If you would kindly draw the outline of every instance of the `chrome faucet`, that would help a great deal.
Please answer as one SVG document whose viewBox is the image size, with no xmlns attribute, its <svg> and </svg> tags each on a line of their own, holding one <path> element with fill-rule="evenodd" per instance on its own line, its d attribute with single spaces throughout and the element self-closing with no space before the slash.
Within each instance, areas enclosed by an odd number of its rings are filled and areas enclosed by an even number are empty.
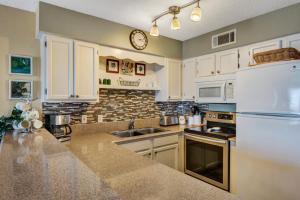
<svg viewBox="0 0 300 200">
<path fill-rule="evenodd" d="M 129 131 L 130 130 L 135 128 L 135 119 L 133 118 L 131 119 L 130 119 L 128 127 Z"/>
</svg>

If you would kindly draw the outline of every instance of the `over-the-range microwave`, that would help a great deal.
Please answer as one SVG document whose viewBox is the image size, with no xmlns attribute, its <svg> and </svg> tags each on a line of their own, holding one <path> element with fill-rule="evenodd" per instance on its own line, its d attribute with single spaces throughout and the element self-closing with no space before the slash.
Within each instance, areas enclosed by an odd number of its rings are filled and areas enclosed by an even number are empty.
<svg viewBox="0 0 300 200">
<path fill-rule="evenodd" d="M 196 84 L 196 102 L 201 103 L 235 103 L 235 80 L 222 80 L 218 81 L 214 81 L 198 82 Z"/>
</svg>

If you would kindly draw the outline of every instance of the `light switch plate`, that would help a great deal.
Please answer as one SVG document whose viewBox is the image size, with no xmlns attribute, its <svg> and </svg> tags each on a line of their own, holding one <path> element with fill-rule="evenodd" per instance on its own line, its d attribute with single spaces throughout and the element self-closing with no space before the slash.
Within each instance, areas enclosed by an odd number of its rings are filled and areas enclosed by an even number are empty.
<svg viewBox="0 0 300 200">
<path fill-rule="evenodd" d="M 98 123 L 104 122 L 103 121 L 103 115 L 98 115 L 98 121 L 97 119 Z"/>
<path fill-rule="evenodd" d="M 84 125 L 85 124 L 87 123 L 87 115 L 82 115 L 81 118 L 82 116 L 81 121 Z"/>
</svg>

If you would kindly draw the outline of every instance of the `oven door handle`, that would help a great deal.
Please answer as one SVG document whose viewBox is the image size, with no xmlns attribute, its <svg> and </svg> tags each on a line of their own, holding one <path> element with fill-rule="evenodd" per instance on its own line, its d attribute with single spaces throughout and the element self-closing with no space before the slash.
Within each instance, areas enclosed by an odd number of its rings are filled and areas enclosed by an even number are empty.
<svg viewBox="0 0 300 200">
<path fill-rule="evenodd" d="M 226 141 L 224 140 L 217 140 L 206 138 L 201 137 L 197 137 L 189 135 L 186 135 L 189 137 L 197 140 L 201 140 L 210 142 L 222 144 L 226 144 Z"/>
</svg>

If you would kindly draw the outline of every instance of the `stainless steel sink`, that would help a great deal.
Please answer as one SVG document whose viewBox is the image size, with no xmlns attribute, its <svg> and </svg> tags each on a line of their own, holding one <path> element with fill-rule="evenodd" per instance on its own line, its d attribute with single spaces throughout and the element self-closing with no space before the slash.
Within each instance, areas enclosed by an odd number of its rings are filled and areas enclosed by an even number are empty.
<svg viewBox="0 0 300 200">
<path fill-rule="evenodd" d="M 134 129 L 122 131 L 116 131 L 111 133 L 114 135 L 120 137 L 129 137 L 138 136 L 142 135 L 156 133 L 169 131 L 164 129 L 158 128 L 142 128 L 140 129 Z"/>
</svg>

